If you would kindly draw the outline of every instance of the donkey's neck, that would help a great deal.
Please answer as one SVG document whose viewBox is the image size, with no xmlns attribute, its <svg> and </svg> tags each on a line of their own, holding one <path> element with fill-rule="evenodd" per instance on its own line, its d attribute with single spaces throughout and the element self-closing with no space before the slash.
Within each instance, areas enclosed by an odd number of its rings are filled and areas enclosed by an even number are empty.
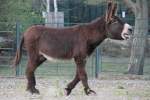
<svg viewBox="0 0 150 100">
<path fill-rule="evenodd" d="M 89 26 L 93 27 L 94 29 L 99 31 L 101 34 L 105 32 L 106 31 L 105 28 L 106 25 L 105 18 L 103 15 L 102 17 L 98 17 L 98 18 L 94 20 L 89 23 Z"/>
<path fill-rule="evenodd" d="M 106 28 L 106 23 L 104 17 L 105 16 L 101 17 L 100 17 L 90 22 L 87 26 L 90 32 L 89 35 L 89 41 L 90 39 L 93 43 L 100 44 L 106 37 L 106 31 L 107 33 Z"/>
</svg>

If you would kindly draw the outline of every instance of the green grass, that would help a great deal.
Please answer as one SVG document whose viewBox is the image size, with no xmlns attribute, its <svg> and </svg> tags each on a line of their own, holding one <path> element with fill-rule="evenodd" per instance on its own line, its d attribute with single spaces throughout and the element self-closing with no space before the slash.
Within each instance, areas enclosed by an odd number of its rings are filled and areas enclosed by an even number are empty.
<svg viewBox="0 0 150 100">
<path fill-rule="evenodd" d="M 54 76 L 60 76 L 58 77 L 64 76 L 68 76 L 73 77 L 75 73 L 76 68 L 73 60 L 69 61 L 67 61 L 51 62 L 47 61 L 37 68 L 36 73 L 36 75 L 41 76 L 47 77 Z M 109 57 L 102 57 L 102 64 L 99 66 L 102 66 L 101 69 L 102 72 L 107 73 L 105 72 L 118 75 L 127 72 L 128 66 L 128 62 L 129 58 L 110 57 Z M 87 60 L 86 69 L 89 77 L 94 77 L 95 69 L 95 58 L 91 57 Z M 0 66 L 0 76 L 15 76 L 15 72 L 14 69 L 13 69 L 8 66 Z M 21 75 L 25 75 L 25 71 L 27 63 L 27 58 L 23 57 L 23 58 L 20 65 L 19 66 L 20 73 Z M 146 75 L 150 75 L 150 65 L 148 57 L 145 62 L 144 73 Z"/>
<path fill-rule="evenodd" d="M 149 88 L 139 89 L 137 91 L 136 87 L 135 89 L 114 89 L 114 94 L 117 96 L 126 96 L 132 100 L 131 98 L 139 96 L 137 97 L 144 97 L 142 98 L 146 97 L 150 97 L 150 89 Z M 148 100 L 147 98 L 146 100 Z"/>
<path fill-rule="evenodd" d="M 112 72 L 117 73 L 115 72 L 122 73 L 123 73 L 127 71 L 127 64 L 122 65 L 124 64 L 118 64 L 106 62 L 102 64 L 102 71 L 105 72 Z"/>
<path fill-rule="evenodd" d="M 73 60 L 69 61 L 63 61 L 53 62 L 47 61 L 45 62 L 37 68 L 36 73 L 36 75 L 41 76 L 49 76 L 47 77 L 54 76 L 68 76 L 73 77 L 75 74 L 76 70 L 76 66 Z M 92 62 L 92 58 L 91 58 L 87 60 L 86 69 L 89 76 L 89 77 L 93 77 L 94 75 L 94 63 Z M 27 63 L 27 59 L 25 57 L 21 62 L 20 66 L 19 64 L 20 74 L 23 75 L 25 74 L 25 71 Z"/>
<path fill-rule="evenodd" d="M 11 68 L 8 66 L 1 66 L 0 69 L 0 76 L 14 76 L 15 75 L 15 71 Z"/>
<path fill-rule="evenodd" d="M 103 57 L 102 60 L 102 70 L 101 68 L 102 72 L 109 72 L 117 74 L 122 73 L 126 73 L 128 69 L 129 58 L 121 57 L 122 58 L 118 57 Z M 144 71 L 144 75 L 150 75 L 150 61 L 149 63 L 150 59 L 150 58 L 145 58 Z"/>
</svg>

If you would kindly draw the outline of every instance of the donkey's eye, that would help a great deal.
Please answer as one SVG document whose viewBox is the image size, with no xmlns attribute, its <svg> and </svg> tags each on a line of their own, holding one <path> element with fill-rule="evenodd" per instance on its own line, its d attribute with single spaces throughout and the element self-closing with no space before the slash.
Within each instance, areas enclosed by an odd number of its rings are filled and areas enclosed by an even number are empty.
<svg viewBox="0 0 150 100">
<path fill-rule="evenodd" d="M 117 20 L 113 20 L 112 22 L 111 20 L 111 24 L 114 24 L 119 22 Z"/>
<path fill-rule="evenodd" d="M 113 24 L 118 23 L 118 21 L 114 21 Z"/>
</svg>

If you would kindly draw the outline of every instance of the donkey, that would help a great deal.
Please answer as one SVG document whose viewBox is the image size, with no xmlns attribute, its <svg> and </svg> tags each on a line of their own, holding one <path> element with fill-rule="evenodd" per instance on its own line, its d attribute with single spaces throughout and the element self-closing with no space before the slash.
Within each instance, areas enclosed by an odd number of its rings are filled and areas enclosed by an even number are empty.
<svg viewBox="0 0 150 100">
<path fill-rule="evenodd" d="M 76 66 L 76 74 L 73 80 L 69 83 L 65 89 L 66 91 L 66 95 L 69 95 L 74 87 L 76 86 L 79 81 L 81 81 L 84 87 L 85 94 L 87 95 L 95 93 L 97 93 L 91 89 L 90 88 L 88 84 L 88 79 L 87 74 L 85 70 L 86 60 L 87 57 L 91 55 L 94 50 L 104 39 L 109 38 L 119 40 L 126 40 L 130 35 L 131 26 L 128 24 L 122 21 L 119 17 L 115 16 L 117 6 L 118 5 L 111 2 L 109 2 L 107 7 L 106 14 L 101 17 L 99 17 L 89 23 L 83 24 L 79 24 L 74 26 L 63 28 L 51 28 L 44 26 L 40 25 L 36 25 L 29 27 L 25 33 L 24 32 L 23 37 L 21 41 L 20 46 L 17 51 L 16 54 L 14 61 L 14 66 L 18 65 L 20 61 L 22 53 L 22 47 L 24 46 L 26 49 L 28 56 L 28 62 L 26 72 L 26 76 L 28 81 L 27 86 L 27 90 L 31 92 L 32 93 L 39 93 L 39 90 L 35 88 L 36 82 L 34 73 L 37 67 L 47 60 L 57 59 L 60 60 L 68 60 L 73 58 L 75 62 Z"/>
</svg>

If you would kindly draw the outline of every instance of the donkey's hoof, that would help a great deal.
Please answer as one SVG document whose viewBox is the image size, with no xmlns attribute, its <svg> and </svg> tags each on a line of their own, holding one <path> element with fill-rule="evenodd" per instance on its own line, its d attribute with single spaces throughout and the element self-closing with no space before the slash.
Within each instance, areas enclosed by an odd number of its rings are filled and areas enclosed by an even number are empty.
<svg viewBox="0 0 150 100">
<path fill-rule="evenodd" d="M 88 89 L 84 89 L 86 95 L 88 95 L 92 94 L 96 95 L 96 92 L 94 90 Z"/>
<path fill-rule="evenodd" d="M 65 94 L 66 96 L 70 95 L 71 91 L 71 89 L 67 88 L 65 88 Z"/>
<path fill-rule="evenodd" d="M 32 94 L 40 94 L 39 90 L 35 88 L 31 88 L 26 90 L 28 91 Z"/>
</svg>

